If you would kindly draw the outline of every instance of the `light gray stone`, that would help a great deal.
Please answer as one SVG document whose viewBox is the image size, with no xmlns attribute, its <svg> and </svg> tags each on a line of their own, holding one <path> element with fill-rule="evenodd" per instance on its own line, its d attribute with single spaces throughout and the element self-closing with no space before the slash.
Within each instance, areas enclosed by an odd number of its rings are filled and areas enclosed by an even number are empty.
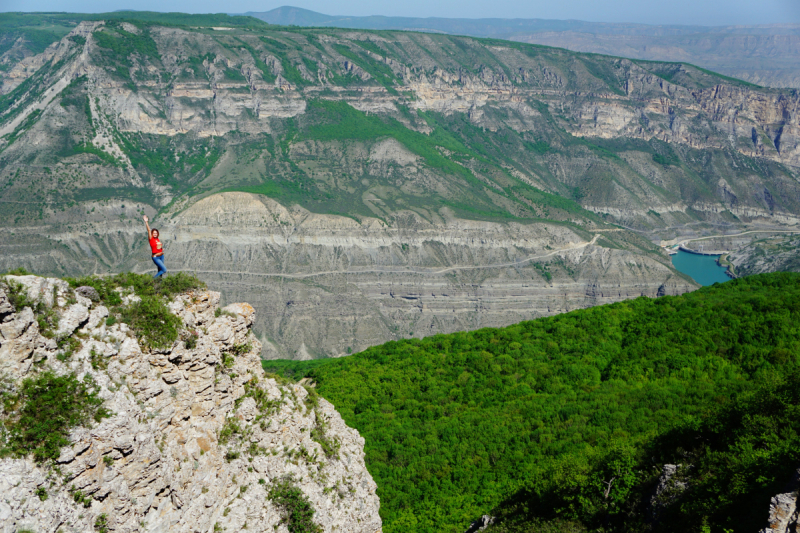
<svg viewBox="0 0 800 533">
<path fill-rule="evenodd" d="M 63 313 L 60 318 L 56 335 L 60 337 L 70 335 L 83 323 L 89 318 L 89 311 L 87 307 L 79 302 L 68 307 Z"/>
<path fill-rule="evenodd" d="M 54 531 L 59 527 L 74 531 L 93 531 L 95 518 L 104 512 L 109 517 L 109 532 L 180 532 L 211 531 L 217 523 L 228 531 L 241 531 L 245 523 L 250 531 L 286 531 L 281 512 L 267 498 L 269 483 L 290 474 L 316 510 L 315 518 L 325 532 L 372 533 L 382 530 L 376 486 L 364 464 L 364 439 L 344 422 L 329 402 L 320 399 L 318 413 L 327 423 L 327 435 L 340 443 L 338 457 L 325 457 L 320 445 L 309 437 L 316 423 L 316 414 L 305 405 L 306 389 L 299 385 L 283 386 L 265 377 L 260 360 L 260 343 L 249 330 L 255 314 L 247 303 L 227 306 L 232 315 L 215 316 L 220 294 L 206 291 L 175 298 L 170 307 L 175 313 L 190 315 L 198 326 L 197 348 L 188 351 L 182 343 L 165 352 L 144 352 L 136 339 L 126 335 L 122 325 L 105 327 L 106 308 L 99 306 L 90 311 L 81 303 L 58 309 L 63 335 L 71 335 L 81 323 L 82 346 L 65 365 L 55 358 L 55 343 L 41 337 L 30 308 L 14 314 L 0 326 L 3 338 L 0 348 L 0 367 L 19 381 L 29 374 L 35 349 L 55 371 L 92 375 L 112 416 L 90 428 L 75 428 L 57 461 L 62 475 L 53 477 L 52 471 L 27 459 L 0 459 L 0 531 L 13 531 L 22 524 L 36 531 Z M 256 381 L 270 399 L 278 402 L 273 410 L 261 411 L 253 397 L 245 396 L 245 383 Z M 221 355 L 235 346 L 250 345 L 249 352 L 235 357 L 231 369 L 221 366 Z M 220 431 L 233 420 L 242 430 L 227 442 L 219 442 Z M 91 352 L 106 357 L 107 369 L 92 368 Z M 25 279 L 27 287 L 61 287 L 59 283 Z M 74 501 L 73 487 L 89 497 L 89 508 Z M 34 492 L 43 485 L 49 497 L 41 502 Z"/>
<path fill-rule="evenodd" d="M 789 533 L 795 531 L 795 526 L 797 523 L 797 493 L 784 493 L 772 497 L 770 503 L 768 528 L 762 529 L 760 533 Z"/>
<path fill-rule="evenodd" d="M 75 289 L 75 293 L 90 300 L 92 302 L 100 302 L 100 296 L 96 289 L 92 287 L 88 286 L 82 286 Z"/>
</svg>

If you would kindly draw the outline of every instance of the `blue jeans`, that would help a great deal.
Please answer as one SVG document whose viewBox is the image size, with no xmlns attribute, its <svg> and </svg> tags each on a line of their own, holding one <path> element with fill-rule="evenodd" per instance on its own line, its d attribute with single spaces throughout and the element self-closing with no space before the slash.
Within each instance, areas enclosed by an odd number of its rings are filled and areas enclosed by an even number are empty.
<svg viewBox="0 0 800 533">
<path fill-rule="evenodd" d="M 152 259 L 159 271 L 152 277 L 157 278 L 162 275 L 168 273 L 164 264 L 164 256 L 163 254 L 159 256 L 153 256 Z"/>
</svg>

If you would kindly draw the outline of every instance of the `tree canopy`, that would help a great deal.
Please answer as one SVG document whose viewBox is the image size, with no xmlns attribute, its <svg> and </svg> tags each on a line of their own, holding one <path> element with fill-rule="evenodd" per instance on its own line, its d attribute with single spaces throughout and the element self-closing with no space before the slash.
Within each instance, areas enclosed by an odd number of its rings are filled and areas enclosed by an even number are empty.
<svg viewBox="0 0 800 533">
<path fill-rule="evenodd" d="M 800 274 L 780 273 L 750 277 L 708 287 L 678 297 L 642 298 L 498 328 L 386 343 L 346 358 L 311 362 L 265 362 L 265 368 L 287 375 L 314 377 L 319 394 L 333 403 L 347 422 L 366 439 L 367 466 L 377 482 L 385 531 L 463 532 L 474 519 L 495 509 L 525 508 L 525 514 L 548 501 L 548 519 L 575 520 L 589 527 L 600 527 L 626 508 L 646 478 L 652 480 L 657 465 L 641 466 L 642 456 L 657 439 L 698 425 L 741 396 L 784 379 L 797 368 L 800 340 Z M 711 516 L 699 512 L 697 528 Z M 768 502 L 751 512 L 765 514 Z M 618 472 L 608 492 L 607 480 Z"/>
</svg>

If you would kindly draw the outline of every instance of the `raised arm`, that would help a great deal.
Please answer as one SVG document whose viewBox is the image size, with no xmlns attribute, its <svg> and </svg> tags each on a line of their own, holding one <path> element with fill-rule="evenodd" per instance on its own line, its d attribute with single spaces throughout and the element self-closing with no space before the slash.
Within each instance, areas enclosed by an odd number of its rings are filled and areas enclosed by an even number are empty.
<svg viewBox="0 0 800 533">
<path fill-rule="evenodd" d="M 144 220 L 146 227 L 148 240 L 150 239 L 152 234 L 149 224 L 149 219 L 146 214 L 145 216 L 144 214 L 143 219 Z"/>
</svg>

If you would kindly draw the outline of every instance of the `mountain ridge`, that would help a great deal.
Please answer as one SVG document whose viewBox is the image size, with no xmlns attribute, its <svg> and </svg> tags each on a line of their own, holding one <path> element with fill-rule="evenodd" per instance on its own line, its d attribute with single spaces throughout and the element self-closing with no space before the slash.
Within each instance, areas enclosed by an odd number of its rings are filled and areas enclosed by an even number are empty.
<svg viewBox="0 0 800 533">
<path fill-rule="evenodd" d="M 800 87 L 800 65 L 796 60 L 800 37 L 800 24 L 706 26 L 698 25 L 654 25 L 630 23 L 600 23 L 575 20 L 521 19 L 503 19 L 499 18 L 467 19 L 436 17 L 425 18 L 370 16 L 353 17 L 328 15 L 290 6 L 284 6 L 267 12 L 250 12 L 246 14 L 274 24 L 340 27 L 364 29 L 388 29 L 439 32 L 447 34 L 497 38 L 567 48 L 575 51 L 607 54 L 616 56 L 665 61 L 680 61 L 698 64 L 703 67 L 761 85 L 776 87 Z"/>
<path fill-rule="evenodd" d="M 668 257 L 654 242 L 723 228 L 782 229 L 798 221 L 800 139 L 795 92 L 759 88 L 688 65 L 622 59 L 504 41 L 418 33 L 272 27 L 243 17 L 241 27 L 225 26 L 225 18 L 187 16 L 126 13 L 127 20 L 86 20 L 40 54 L 17 59 L 7 54 L 0 104 L 0 208 L 6 219 L 3 262 L 62 275 L 94 268 L 98 272 L 148 269 L 140 217 L 147 213 L 163 231 L 168 268 L 203 271 L 205 279 L 237 300 L 255 293 L 259 319 L 255 329 L 269 357 L 339 356 L 387 340 L 496 325 L 639 295 L 680 294 L 697 286 L 672 268 Z"/>
</svg>

